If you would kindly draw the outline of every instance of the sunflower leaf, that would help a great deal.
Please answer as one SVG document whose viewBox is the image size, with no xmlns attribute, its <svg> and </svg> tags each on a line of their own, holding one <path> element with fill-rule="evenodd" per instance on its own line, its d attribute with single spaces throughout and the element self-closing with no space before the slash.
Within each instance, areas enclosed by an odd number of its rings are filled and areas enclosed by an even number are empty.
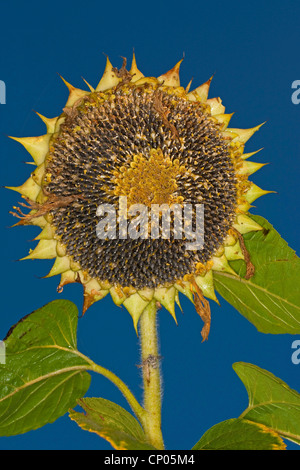
<svg viewBox="0 0 300 470">
<path fill-rule="evenodd" d="M 208 430 L 195 445 L 193 450 L 282 450 L 286 448 L 283 439 L 287 439 L 300 445 L 300 394 L 291 388 L 284 382 L 271 373 L 252 364 L 240 362 L 233 364 L 233 368 L 246 387 L 249 398 L 249 405 L 239 418 L 230 419 L 217 424 Z"/>
<path fill-rule="evenodd" d="M 241 417 L 250 421 L 262 424 L 277 433 L 282 437 L 292 441 L 300 445 L 300 394 L 291 388 L 284 382 L 271 373 L 252 364 L 240 362 L 234 364 L 233 368 L 246 387 L 249 397 L 249 403 L 248 408 L 242 413 Z"/>
<path fill-rule="evenodd" d="M 215 287 L 219 294 L 232 305 L 253 324 L 260 332 L 278 334 L 286 333 L 293 334 L 300 334 L 300 291 L 299 287 L 300 275 L 300 261 L 296 254 L 280 236 L 270 223 L 261 217 L 251 215 L 252 219 L 263 227 L 262 231 L 250 232 L 244 236 L 245 245 L 250 255 L 251 261 L 255 267 L 255 275 L 249 279 L 245 279 L 246 267 L 244 261 L 237 260 L 230 263 L 231 267 L 235 270 L 240 277 L 226 273 L 214 272 Z"/>
<path fill-rule="evenodd" d="M 230 419 L 215 425 L 207 431 L 195 445 L 192 450 L 272 450 L 283 449 L 286 447 L 278 434 L 259 424 L 243 419 Z"/>
<path fill-rule="evenodd" d="M 36 429 L 55 420 L 66 413 L 70 407 L 75 406 L 77 400 L 85 394 L 90 384 L 90 376 L 85 370 L 88 366 L 88 362 L 77 352 L 76 337 L 78 314 L 76 306 L 72 302 L 65 300 L 55 300 L 21 319 L 8 333 L 4 341 L 5 347 L 5 360 L 0 366 L 0 436 L 7 436 L 19 434 Z"/>
<path fill-rule="evenodd" d="M 82 429 L 95 433 L 109 442 L 116 450 L 153 450 L 155 448 L 146 442 L 146 437 L 138 421 L 127 411 L 118 405 L 105 399 L 99 398 L 85 398 L 77 401 L 84 411 L 83 413 L 72 410 L 69 415 L 71 419 L 75 421 Z"/>
</svg>

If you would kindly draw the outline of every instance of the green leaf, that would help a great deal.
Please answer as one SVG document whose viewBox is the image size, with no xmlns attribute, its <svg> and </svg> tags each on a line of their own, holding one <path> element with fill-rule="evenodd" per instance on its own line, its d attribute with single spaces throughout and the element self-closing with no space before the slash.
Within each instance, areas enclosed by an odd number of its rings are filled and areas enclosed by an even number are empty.
<svg viewBox="0 0 300 470">
<path fill-rule="evenodd" d="M 268 371 L 251 364 L 240 362 L 233 365 L 235 371 L 246 387 L 249 398 L 249 405 L 239 418 L 225 421 L 214 426 L 207 431 L 193 448 L 195 450 L 280 450 L 286 449 L 282 437 L 300 445 L 300 394 L 294 390 L 290 389 L 288 385 Z"/>
<path fill-rule="evenodd" d="M 78 398 L 82 397 L 88 389 L 90 384 L 90 376 L 85 370 L 88 366 L 87 360 L 77 352 L 76 335 L 78 312 L 76 307 L 72 302 L 65 300 L 57 300 L 52 302 L 21 319 L 15 326 L 11 328 L 5 340 L 6 356 L 6 364 L 0 364 L 0 436 L 6 436 L 24 433 L 38 428 L 57 419 L 64 414 L 77 403 Z"/>
<path fill-rule="evenodd" d="M 294 390 L 290 389 L 287 384 L 269 372 L 254 365 L 240 362 L 233 365 L 235 371 L 246 387 L 249 397 L 249 406 L 240 417 L 266 426 L 274 431 L 284 438 L 288 439 L 300 445 L 300 394 Z"/>
<path fill-rule="evenodd" d="M 70 413 L 70 418 L 76 422 L 82 429 L 95 433 L 105 439 L 117 450 L 153 450 L 155 448 L 146 442 L 145 434 L 137 420 L 129 413 L 124 409 L 118 405 L 105 399 L 99 398 L 85 398 L 77 401 L 86 413 L 77 412 L 73 410 Z"/>
<path fill-rule="evenodd" d="M 193 448 L 193 450 L 281 450 L 285 449 L 285 444 L 278 434 L 264 426 L 244 419 L 229 419 L 229 420 L 219 423 L 214 426 L 207 431 Z"/>
<path fill-rule="evenodd" d="M 214 272 L 214 279 L 216 290 L 260 331 L 264 333 L 283 334 L 281 333 L 300 334 L 300 291 L 299 287 L 300 277 L 300 261 L 294 252 L 275 230 L 270 223 L 261 217 L 252 215 L 253 220 L 262 226 L 263 230 L 249 233 L 244 236 L 245 245 L 250 255 L 251 260 L 255 267 L 255 275 L 248 280 L 244 278 L 246 270 L 244 261 L 234 261 L 230 264 L 240 277 L 226 273 Z"/>
</svg>

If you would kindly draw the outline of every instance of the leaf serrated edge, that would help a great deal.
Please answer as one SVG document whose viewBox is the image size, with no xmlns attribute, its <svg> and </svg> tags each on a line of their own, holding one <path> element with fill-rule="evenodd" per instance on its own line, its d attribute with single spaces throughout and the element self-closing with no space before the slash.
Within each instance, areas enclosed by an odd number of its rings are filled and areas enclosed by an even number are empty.
<svg viewBox="0 0 300 470">
<path fill-rule="evenodd" d="M 98 435 L 110 443 L 113 448 L 117 450 L 127 450 L 123 442 L 121 440 L 120 445 L 117 445 L 107 433 L 109 432 L 104 430 L 98 431 L 94 429 L 93 429 L 86 423 L 81 422 L 75 418 L 75 416 L 83 414 L 74 411 L 70 411 L 69 414 L 70 419 L 76 423 L 81 429 L 94 433 Z"/>
<path fill-rule="evenodd" d="M 270 372 L 257 366 L 250 363 L 242 362 L 237 362 L 232 365 L 234 370 L 244 385 L 246 389 L 249 398 L 249 405 L 243 413 L 239 417 L 239 419 L 245 419 L 244 416 L 247 416 L 248 411 L 253 409 L 256 407 L 251 404 L 250 403 L 251 398 L 250 396 L 251 390 L 248 389 L 248 387 L 237 371 L 240 367 L 238 366 L 247 367 L 254 370 L 260 374 L 265 376 L 269 379 L 273 380 L 283 387 L 287 389 L 287 391 L 294 395 L 299 399 L 299 393 L 295 390 L 291 389 L 285 382 Z M 283 437 L 299 445 L 300 445 L 300 441 L 299 436 L 285 431 L 278 431 L 268 427 L 264 425 L 261 425 Z M 281 403 L 286 405 L 287 402 L 270 401 L 270 402 L 259 403 L 259 404 L 255 406 L 257 407 L 268 404 Z M 247 420 L 251 422 L 257 424 L 262 424 L 252 420 Z"/>
</svg>

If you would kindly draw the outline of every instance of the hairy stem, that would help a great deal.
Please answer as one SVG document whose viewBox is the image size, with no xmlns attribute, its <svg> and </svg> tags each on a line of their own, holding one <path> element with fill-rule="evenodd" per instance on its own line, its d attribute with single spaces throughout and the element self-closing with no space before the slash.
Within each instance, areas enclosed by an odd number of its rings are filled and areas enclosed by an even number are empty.
<svg viewBox="0 0 300 470">
<path fill-rule="evenodd" d="M 76 354 L 84 359 L 89 365 L 81 367 L 86 370 L 90 370 L 95 372 L 105 377 L 111 381 L 121 392 L 125 398 L 138 419 L 142 422 L 146 413 L 146 412 L 136 399 L 135 397 L 126 384 L 115 374 L 109 370 L 97 364 L 89 358 L 83 354 L 76 350 Z"/>
<path fill-rule="evenodd" d="M 142 356 L 143 381 L 144 389 L 144 408 L 146 412 L 141 421 L 147 438 L 149 442 L 158 449 L 164 449 L 163 439 L 161 429 L 161 388 L 159 362 L 160 358 L 158 354 L 157 334 L 156 325 L 156 312 L 157 314 L 156 302 L 153 300 L 146 308 L 142 314 L 139 321 Z"/>
<path fill-rule="evenodd" d="M 138 402 L 132 393 L 124 382 L 117 376 L 112 372 L 94 363 L 90 369 L 102 375 L 108 379 L 116 385 L 116 386 L 121 392 L 136 415 L 140 422 L 142 422 L 146 413 L 142 406 Z"/>
</svg>

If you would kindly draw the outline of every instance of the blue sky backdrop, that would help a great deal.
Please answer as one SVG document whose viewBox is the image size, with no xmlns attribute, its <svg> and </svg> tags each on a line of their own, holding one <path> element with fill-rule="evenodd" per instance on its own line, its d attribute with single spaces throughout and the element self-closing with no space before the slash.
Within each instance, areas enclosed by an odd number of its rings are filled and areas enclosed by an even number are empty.
<svg viewBox="0 0 300 470">
<path fill-rule="evenodd" d="M 134 48 L 139 69 L 146 75 L 158 76 L 171 68 L 185 55 L 181 68 L 181 82 L 186 86 L 193 76 L 193 87 L 198 86 L 215 73 L 209 97 L 220 96 L 228 113 L 235 112 L 231 122 L 232 127 L 247 128 L 268 121 L 245 147 L 248 152 L 264 147 L 255 160 L 269 163 L 252 178 L 257 185 L 277 192 L 258 200 L 252 212 L 268 219 L 295 250 L 299 252 L 299 210 L 300 106 L 292 103 L 292 82 L 300 78 L 299 51 L 300 30 L 299 25 L 300 5 L 298 1 L 238 1 L 140 2 L 63 1 L 52 0 L 51 4 L 34 0 L 27 2 L 13 0 L 0 5 L 0 79 L 6 83 L 6 104 L 0 105 L 0 152 L 1 164 L 0 185 L 19 185 L 29 176 L 31 168 L 23 163 L 30 159 L 23 148 L 6 135 L 27 136 L 44 134 L 44 125 L 33 111 L 52 117 L 59 115 L 69 95 L 58 74 L 79 88 L 85 87 L 82 77 L 93 85 L 97 84 L 104 69 L 106 53 L 114 65 L 120 68 L 123 55 L 130 59 Z M 248 404 L 246 391 L 231 366 L 236 361 L 250 362 L 270 371 L 300 392 L 300 366 L 292 363 L 292 341 L 300 338 L 289 335 L 267 335 L 261 333 L 219 296 L 221 307 L 212 302 L 212 325 L 209 340 L 201 344 L 202 323 L 192 304 L 182 298 L 183 315 L 178 311 L 178 327 L 166 310 L 159 311 L 159 325 L 163 383 L 163 433 L 167 449 L 190 449 L 208 428 L 220 421 L 239 416 Z M 70 298 L 81 310 L 82 304 L 82 289 L 79 284 L 66 286 L 62 294 L 55 292 L 59 278 L 43 279 L 52 265 L 51 261 L 17 261 L 36 245 L 31 240 L 39 233 L 35 227 L 8 228 L 15 222 L 9 211 L 20 199 L 16 193 L 1 188 L 0 248 L 1 258 L 0 282 L 1 296 L 0 339 L 23 316 L 56 298 Z M 142 397 L 140 370 L 139 343 L 127 311 L 114 305 L 108 295 L 104 300 L 93 305 L 78 324 L 78 349 L 118 375 L 129 385 L 138 398 Z M 110 445 L 96 435 L 83 431 L 66 416 L 40 429 L 24 435 L 0 439 L 0 449 L 111 449 Z M 115 387 L 101 376 L 93 376 L 88 396 L 100 396 L 116 402 L 128 409 L 126 402 Z M 288 449 L 297 449 L 296 445 L 288 444 Z"/>
</svg>

